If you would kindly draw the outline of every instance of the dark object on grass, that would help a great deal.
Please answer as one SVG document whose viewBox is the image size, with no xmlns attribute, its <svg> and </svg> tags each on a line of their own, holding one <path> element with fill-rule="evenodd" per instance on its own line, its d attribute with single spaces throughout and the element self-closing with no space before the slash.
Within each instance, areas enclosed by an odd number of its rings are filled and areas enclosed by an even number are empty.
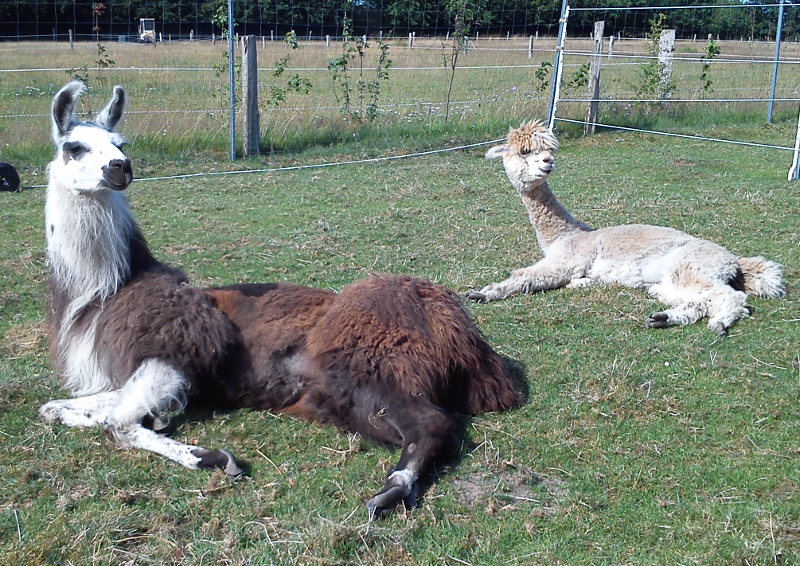
<svg viewBox="0 0 800 566">
<path fill-rule="evenodd" d="M 0 191 L 15 192 L 19 191 L 20 187 L 20 178 L 16 169 L 11 165 L 7 163 L 0 163 Z"/>
</svg>

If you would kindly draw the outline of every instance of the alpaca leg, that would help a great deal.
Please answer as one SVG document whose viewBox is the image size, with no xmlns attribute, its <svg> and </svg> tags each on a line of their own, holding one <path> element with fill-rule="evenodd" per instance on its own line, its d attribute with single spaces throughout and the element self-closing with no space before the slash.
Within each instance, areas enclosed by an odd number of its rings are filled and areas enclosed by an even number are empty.
<svg viewBox="0 0 800 566">
<path fill-rule="evenodd" d="M 645 319 L 645 328 L 664 328 L 677 325 L 688 325 L 693 323 L 707 314 L 708 308 L 704 301 L 688 301 L 673 308 L 651 314 Z"/>
<path fill-rule="evenodd" d="M 120 391 L 110 391 L 72 399 L 54 400 L 45 404 L 38 410 L 42 420 L 49 423 L 57 423 L 72 427 L 85 427 L 98 426 L 105 421 L 113 408 L 119 403 Z"/>
<path fill-rule="evenodd" d="M 645 321 L 646 328 L 660 328 L 676 325 L 688 325 L 705 316 L 709 317 L 708 328 L 719 335 L 725 335 L 729 327 L 740 318 L 750 315 L 746 303 L 747 295 L 726 285 L 707 282 L 689 287 L 678 287 L 667 284 L 653 285 L 649 290 L 650 294 L 662 302 L 674 308 L 651 314 Z"/>
<path fill-rule="evenodd" d="M 388 475 L 383 489 L 366 503 L 370 519 L 380 518 L 402 502 L 409 507 L 416 506 L 417 480 L 449 443 L 455 443 L 456 439 L 452 421 L 440 408 L 420 399 L 407 400 L 394 395 L 387 395 L 380 398 L 366 394 L 366 407 L 354 407 L 354 411 L 367 416 L 353 424 L 359 433 L 378 441 L 402 446 L 401 458 Z"/>
<path fill-rule="evenodd" d="M 741 318 L 749 316 L 750 312 L 749 308 L 746 303 L 747 298 L 747 294 L 727 286 L 720 286 L 710 295 L 709 300 L 710 306 L 708 328 L 717 334 L 721 335 L 725 335 L 727 331 L 735 322 Z"/>
<path fill-rule="evenodd" d="M 152 359 L 144 362 L 119 391 L 118 403 L 111 409 L 103 424 L 103 432 L 117 446 L 124 449 L 142 449 L 162 455 L 190 469 L 203 469 L 218 468 L 230 475 L 238 475 L 242 473 L 231 453 L 225 450 L 210 451 L 200 447 L 185 445 L 146 428 L 141 424 L 145 417 L 155 415 L 170 408 L 179 408 L 183 407 L 186 384 L 181 372 L 163 361 Z"/>
<path fill-rule="evenodd" d="M 532 266 L 516 270 L 505 280 L 487 285 L 479 291 L 470 291 L 466 293 L 466 298 L 480 302 L 488 302 L 493 300 L 504 299 L 520 293 L 530 293 L 563 287 L 576 278 L 576 270 L 566 265 L 563 257 L 556 260 L 546 258 L 541 260 Z"/>
</svg>

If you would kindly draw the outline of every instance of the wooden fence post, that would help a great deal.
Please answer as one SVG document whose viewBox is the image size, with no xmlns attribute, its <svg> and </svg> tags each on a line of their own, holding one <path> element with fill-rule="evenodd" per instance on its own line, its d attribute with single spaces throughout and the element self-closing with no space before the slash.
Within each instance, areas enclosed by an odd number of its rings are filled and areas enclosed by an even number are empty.
<svg viewBox="0 0 800 566">
<path fill-rule="evenodd" d="M 662 98 L 670 99 L 670 87 L 673 65 L 674 41 L 675 43 L 676 30 L 672 29 L 666 29 L 661 32 L 658 49 L 659 75 L 660 89 L 662 93 Z"/>
<path fill-rule="evenodd" d="M 260 151 L 258 96 L 257 58 L 256 38 L 253 34 L 243 38 L 244 47 L 242 57 L 242 79 L 244 114 L 243 151 L 245 156 L 259 155 Z"/>
<path fill-rule="evenodd" d="M 70 49 L 73 50 L 74 50 L 74 37 L 73 33 L 74 33 L 72 29 L 70 29 L 68 30 L 69 34 L 69 39 Z"/>
<path fill-rule="evenodd" d="M 532 58 L 534 41 L 534 36 L 530 36 L 529 38 L 528 51 L 528 59 Z"/>
<path fill-rule="evenodd" d="M 591 57 L 589 76 L 588 91 L 589 101 L 587 109 L 584 130 L 584 135 L 589 135 L 595 133 L 599 102 L 600 84 L 600 74 L 602 50 L 604 26 L 604 21 L 599 21 L 594 23 L 593 44 L 593 53 Z"/>
</svg>

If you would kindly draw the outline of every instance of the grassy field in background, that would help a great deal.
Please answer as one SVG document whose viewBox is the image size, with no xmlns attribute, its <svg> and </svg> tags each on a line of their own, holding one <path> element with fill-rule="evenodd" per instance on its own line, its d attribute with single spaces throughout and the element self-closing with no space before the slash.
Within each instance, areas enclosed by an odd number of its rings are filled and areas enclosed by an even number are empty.
<svg viewBox="0 0 800 566">
<path fill-rule="evenodd" d="M 553 69 L 540 67 L 554 62 L 554 38 L 537 39 L 529 59 L 527 38 L 485 39 L 470 43 L 468 51 L 459 55 L 447 124 L 444 119 L 449 74 L 443 60 L 452 53 L 451 45 L 440 39 L 418 39 L 410 50 L 406 39 L 389 39 L 389 80 L 380 82 L 379 113 L 374 122 L 362 125 L 343 118 L 341 100 L 336 99 L 329 61 L 342 55 L 341 42 L 301 41 L 294 52 L 281 41 L 258 42 L 262 160 L 328 161 L 342 153 L 362 157 L 434 149 L 496 138 L 513 121 L 546 115 Z M 131 43 L 75 43 L 72 51 L 66 43 L 0 43 L 0 161 L 25 162 L 33 155 L 49 159 L 47 110 L 55 90 L 75 76 L 87 79 L 90 87 L 79 108 L 87 116 L 103 107 L 113 84 L 125 85 L 131 100 L 126 117 L 126 132 L 136 146 L 161 162 L 177 155 L 179 162 L 204 157 L 225 162 L 229 148 L 227 41 L 173 42 L 150 46 Z M 642 105 L 630 102 L 642 80 L 642 66 L 648 62 L 644 40 L 616 40 L 613 58 L 603 57 L 601 91 L 600 122 L 694 134 L 696 127 L 747 122 L 754 125 L 765 122 L 767 94 L 774 46 L 770 43 L 721 41 L 721 53 L 707 68 L 708 89 L 701 88 L 703 41 L 681 41 L 676 44 L 672 99 L 679 100 L 645 112 Z M 558 117 L 582 121 L 586 113 L 587 87 L 575 74 L 588 62 L 592 44 L 584 38 L 568 38 Z M 800 44 L 787 42 L 783 48 L 776 97 L 797 99 L 797 85 L 793 63 L 800 59 Z M 358 57 L 351 62 L 350 82 L 353 109 L 361 108 L 357 97 L 358 80 L 372 81 L 379 51 L 374 37 L 365 55 L 362 78 Z M 289 94 L 279 106 L 268 105 L 268 88 L 281 85 L 295 72 L 313 85 L 308 95 Z M 775 109 L 775 122 L 797 122 L 796 102 L 777 103 Z M 276 61 L 290 54 L 287 71 L 279 81 L 270 75 Z M 789 130 L 779 143 L 786 148 L 794 144 L 794 132 Z M 761 136 L 737 141 L 761 142 Z M 237 66 L 242 54 L 236 49 Z"/>
<path fill-rule="evenodd" d="M 0 196 L 0 564 L 43 565 L 301 564 L 306 565 L 662 565 L 671 564 L 769 565 L 800 563 L 800 301 L 796 295 L 800 276 L 800 185 L 787 183 L 788 152 L 615 132 L 579 139 L 566 130 L 551 185 L 577 218 L 596 226 L 635 222 L 669 225 L 719 242 L 741 256 L 761 254 L 784 265 L 789 295 L 779 300 L 750 299 L 755 312 L 720 339 L 700 323 L 684 328 L 645 331 L 643 318 L 662 307 L 643 292 L 615 286 L 552 291 L 469 308 L 491 345 L 523 366 L 529 392 L 527 404 L 514 411 L 468 419 L 459 459 L 427 476 L 420 507 L 368 525 L 363 502 L 378 490 L 399 453 L 324 427 L 273 414 L 246 411 L 191 416 L 175 430 L 176 439 L 229 449 L 249 466 L 248 474 L 234 482 L 221 475 L 188 471 L 149 453 L 117 451 L 99 432 L 39 424 L 36 411 L 43 402 L 63 396 L 46 356 L 46 272 L 42 189 Z M 463 292 L 497 280 L 540 257 L 533 230 L 499 163 L 482 160 L 484 147 L 414 159 L 272 173 L 135 182 L 130 191 L 131 204 L 157 257 L 183 267 L 199 285 L 282 280 L 335 289 L 373 272 L 412 273 Z M 137 179 L 170 173 L 209 172 L 231 166 L 209 154 L 151 153 L 152 141 L 135 135 L 130 151 Z M 704 135 L 781 144 L 795 135 L 792 122 L 772 126 L 719 124 L 698 129 Z M 28 179 L 44 180 L 42 152 L 18 156 Z M 505 117 L 484 139 L 498 138 L 525 116 Z M 332 161 L 354 155 L 352 147 L 322 155 Z M 144 87 L 134 84 L 131 108 L 140 108 Z M 51 94 L 43 93 L 35 112 L 47 112 Z M 135 114 L 121 129 L 130 136 Z M 257 158 L 237 166 L 260 165 Z"/>
</svg>

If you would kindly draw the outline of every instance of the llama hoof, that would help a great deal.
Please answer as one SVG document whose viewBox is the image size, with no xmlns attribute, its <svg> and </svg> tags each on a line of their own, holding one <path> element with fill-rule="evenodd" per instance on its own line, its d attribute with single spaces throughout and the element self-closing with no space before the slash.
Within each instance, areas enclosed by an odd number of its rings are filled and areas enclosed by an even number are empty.
<svg viewBox="0 0 800 566">
<path fill-rule="evenodd" d="M 148 428 L 161 435 L 170 435 L 174 430 L 169 419 L 164 420 L 157 416 L 147 415 L 142 421 L 142 425 L 146 428 Z"/>
<path fill-rule="evenodd" d="M 645 321 L 645 328 L 665 328 L 669 326 L 668 319 L 669 321 L 669 316 L 663 312 L 658 312 L 650 314 Z"/>
<path fill-rule="evenodd" d="M 410 490 L 404 486 L 393 486 L 386 488 L 377 494 L 366 503 L 370 521 L 383 518 L 392 512 L 401 501 L 407 509 L 414 508 L 417 504 L 418 487 L 415 481 Z"/>
<path fill-rule="evenodd" d="M 46 423 L 57 424 L 63 424 L 62 411 L 54 403 L 50 402 L 39 408 L 39 416 L 42 421 Z"/>
<path fill-rule="evenodd" d="M 474 290 L 469 292 L 465 293 L 465 298 L 474 301 L 484 303 L 488 302 L 488 298 L 487 298 L 486 294 Z"/>
<path fill-rule="evenodd" d="M 201 469 L 220 469 L 228 475 L 232 477 L 237 477 L 245 472 L 237 465 L 234 457 L 230 451 L 222 449 L 214 450 L 208 450 L 201 448 L 197 448 L 192 453 L 201 460 L 197 466 Z"/>
</svg>

